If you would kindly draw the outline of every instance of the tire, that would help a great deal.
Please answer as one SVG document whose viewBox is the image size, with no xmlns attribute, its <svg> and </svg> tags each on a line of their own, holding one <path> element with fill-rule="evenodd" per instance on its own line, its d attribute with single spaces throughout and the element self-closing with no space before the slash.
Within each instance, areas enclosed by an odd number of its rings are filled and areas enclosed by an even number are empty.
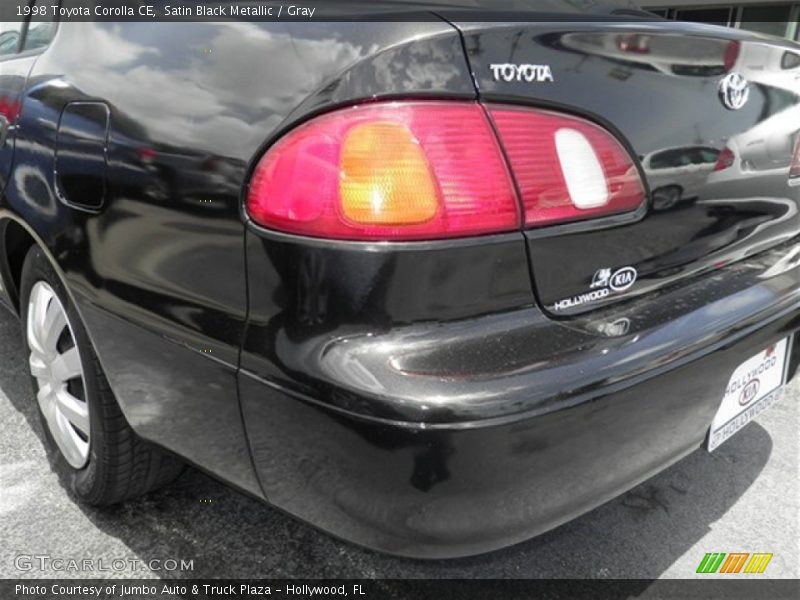
<svg viewBox="0 0 800 600">
<path fill-rule="evenodd" d="M 153 490 L 170 482 L 182 472 L 184 466 L 181 461 L 139 438 L 129 426 L 113 394 L 79 316 L 66 293 L 64 286 L 42 249 L 35 245 L 27 254 L 23 265 L 20 288 L 21 322 L 31 377 L 52 465 L 64 484 L 84 503 L 101 506 L 118 503 Z"/>
</svg>

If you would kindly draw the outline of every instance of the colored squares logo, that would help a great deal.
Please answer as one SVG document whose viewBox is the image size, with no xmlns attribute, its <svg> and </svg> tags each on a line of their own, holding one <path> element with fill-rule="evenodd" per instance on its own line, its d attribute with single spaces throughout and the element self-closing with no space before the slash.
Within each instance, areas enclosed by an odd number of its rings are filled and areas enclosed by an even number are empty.
<svg viewBox="0 0 800 600">
<path fill-rule="evenodd" d="M 696 572 L 704 574 L 757 574 L 764 573 L 773 556 L 773 553 L 706 553 L 704 557 L 697 568 Z"/>
</svg>

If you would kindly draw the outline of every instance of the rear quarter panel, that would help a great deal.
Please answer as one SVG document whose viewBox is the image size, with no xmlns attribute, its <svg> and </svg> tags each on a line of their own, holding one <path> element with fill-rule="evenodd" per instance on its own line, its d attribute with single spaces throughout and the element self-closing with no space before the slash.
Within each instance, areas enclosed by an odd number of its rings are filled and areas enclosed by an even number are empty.
<svg viewBox="0 0 800 600">
<path fill-rule="evenodd" d="M 244 234 L 240 200 L 249 165 L 265 142 L 286 126 L 332 105 L 382 93 L 464 93 L 472 87 L 455 30 L 443 23 L 393 24 L 294 24 L 229 22 L 216 24 L 63 23 L 53 43 L 38 60 L 28 80 L 17 142 L 17 159 L 6 195 L 7 205 L 2 216 L 26 223 L 57 265 L 84 320 L 113 389 L 131 426 L 142 436 L 165 447 L 248 492 L 261 495 L 249 458 L 236 389 L 236 375 L 247 310 Z M 67 205 L 53 193 L 53 164 L 59 118 L 67 102 L 104 102 L 110 110 L 107 156 L 107 193 L 102 210 L 88 211 Z M 427 37 L 433 41 L 397 49 L 399 42 Z"/>
</svg>

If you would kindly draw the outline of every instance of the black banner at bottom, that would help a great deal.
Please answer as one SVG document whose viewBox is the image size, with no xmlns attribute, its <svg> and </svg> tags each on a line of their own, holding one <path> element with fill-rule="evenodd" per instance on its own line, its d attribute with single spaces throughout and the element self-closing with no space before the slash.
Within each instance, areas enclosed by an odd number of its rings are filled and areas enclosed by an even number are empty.
<svg viewBox="0 0 800 600">
<path fill-rule="evenodd" d="M 800 597 L 800 581 L 712 577 L 695 580 L 419 580 L 359 580 L 351 579 L 329 580 L 118 580 L 114 579 L 72 580 L 43 579 L 35 580 L 0 580 L 0 600 L 234 600 L 337 600 L 344 598 L 355 600 L 429 599 L 440 600 L 525 600 L 559 598 L 594 600 L 609 598 L 674 599 L 706 599 L 717 598 L 751 600 L 758 599 L 781 600 L 795 600 Z"/>
</svg>

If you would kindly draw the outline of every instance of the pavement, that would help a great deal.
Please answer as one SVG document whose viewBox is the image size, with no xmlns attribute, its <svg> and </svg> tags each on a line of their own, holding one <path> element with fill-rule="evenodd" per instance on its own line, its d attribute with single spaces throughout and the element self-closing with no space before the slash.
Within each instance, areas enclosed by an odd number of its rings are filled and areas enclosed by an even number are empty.
<svg viewBox="0 0 800 600">
<path fill-rule="evenodd" d="M 173 484 L 146 497 L 113 508 L 96 509 L 76 504 L 50 469 L 22 349 L 19 322 L 0 307 L 0 578 L 50 577 L 181 578 L 197 577 L 254 578 L 312 577 L 391 578 L 690 578 L 706 552 L 768 552 L 774 555 L 763 577 L 800 578 L 800 381 L 794 381 L 781 401 L 710 455 L 701 448 L 656 477 L 578 519 L 527 542 L 478 557 L 441 561 L 419 561 L 384 556 L 334 539 L 274 509 L 238 493 L 202 473 L 190 469 Z M 18 559 L 33 555 L 46 555 L 53 558 L 94 560 L 94 569 L 111 566 L 112 571 L 63 572 L 52 567 L 27 569 L 41 559 Z M 168 560 L 191 561 L 193 569 L 177 567 Z"/>
</svg>

